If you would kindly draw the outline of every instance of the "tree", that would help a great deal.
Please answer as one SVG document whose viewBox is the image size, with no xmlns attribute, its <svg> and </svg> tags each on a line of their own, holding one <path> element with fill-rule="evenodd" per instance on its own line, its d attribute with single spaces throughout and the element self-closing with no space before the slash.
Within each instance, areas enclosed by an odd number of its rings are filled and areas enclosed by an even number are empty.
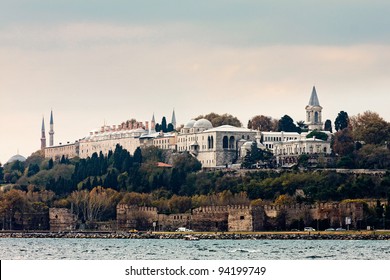
<svg viewBox="0 0 390 280">
<path fill-rule="evenodd" d="M 305 123 L 305 122 L 301 120 L 302 121 L 297 121 L 297 125 L 301 131 L 308 131 L 308 127 Z"/>
<path fill-rule="evenodd" d="M 52 169 L 54 165 L 54 162 L 52 158 L 50 158 L 48 162 L 48 170 Z"/>
<path fill-rule="evenodd" d="M 343 111 L 340 111 L 338 115 L 335 120 L 334 125 L 335 123 L 335 130 L 337 131 L 342 130 L 348 127 L 349 125 L 349 118 L 347 113 Z"/>
<path fill-rule="evenodd" d="M 381 145 L 366 144 L 356 152 L 357 157 L 357 161 L 360 168 L 373 169 L 390 169 L 390 150 L 385 147 Z"/>
<path fill-rule="evenodd" d="M 167 132 L 167 122 L 165 116 L 162 118 L 161 127 L 161 131 L 166 132 Z"/>
<path fill-rule="evenodd" d="M 328 135 L 326 133 L 314 130 L 315 131 L 310 132 L 306 137 L 307 138 L 311 138 L 315 137 L 316 139 L 320 139 L 324 141 L 327 141 L 328 137 Z"/>
<path fill-rule="evenodd" d="M 212 123 L 213 127 L 216 127 L 224 125 L 230 125 L 238 127 L 241 127 L 242 125 L 240 121 L 235 117 L 229 114 L 226 114 L 220 115 L 212 112 L 206 115 L 205 116 L 201 115 L 194 119 L 196 119 L 196 120 L 204 118 L 208 120 Z"/>
<path fill-rule="evenodd" d="M 40 169 L 38 165 L 34 163 L 33 163 L 29 165 L 28 170 L 27 176 L 30 177 L 36 174 L 40 171 Z"/>
<path fill-rule="evenodd" d="M 344 128 L 344 129 L 337 132 L 334 135 L 332 148 L 335 153 L 341 156 L 345 156 L 351 154 L 354 150 L 355 145 L 354 144 L 354 140 L 351 132 L 349 128 Z"/>
<path fill-rule="evenodd" d="M 134 158 L 134 162 L 135 164 L 139 164 L 139 165 L 143 162 L 143 158 L 141 148 L 139 147 L 138 146 L 134 153 L 133 158 Z"/>
<path fill-rule="evenodd" d="M 0 164 L 0 185 L 3 181 L 4 174 L 3 170 L 4 170 L 1 163 Z"/>
<path fill-rule="evenodd" d="M 358 115 L 351 118 L 351 124 L 353 131 L 353 135 L 355 139 L 359 141 L 363 141 L 367 144 L 382 144 L 389 140 L 390 136 L 390 124 L 387 122 L 377 113 L 369 111 L 367 111 L 362 114 L 358 114 Z"/>
<path fill-rule="evenodd" d="M 293 120 L 290 116 L 286 115 L 285 115 L 279 120 L 278 125 L 278 131 L 291 132 L 300 132 L 300 129 L 295 125 Z"/>
<path fill-rule="evenodd" d="M 324 126 L 324 130 L 327 131 L 331 132 L 332 134 L 332 124 L 331 120 L 327 119 L 325 122 Z"/>
<path fill-rule="evenodd" d="M 155 124 L 155 130 L 156 132 L 160 132 L 161 131 L 161 127 L 159 123 Z"/>
<path fill-rule="evenodd" d="M 167 132 L 171 132 L 175 130 L 172 123 L 169 123 L 167 128 Z"/>
<path fill-rule="evenodd" d="M 272 118 L 267 116 L 261 115 L 257 115 L 253 117 L 252 118 L 248 124 L 252 125 L 250 127 L 248 126 L 249 129 L 251 129 L 263 131 L 273 131 L 274 129 L 274 123 Z"/>
<path fill-rule="evenodd" d="M 163 150 L 162 150 L 155 146 L 147 146 L 141 148 L 143 160 L 145 162 L 163 162 L 164 160 L 164 155 Z"/>
</svg>

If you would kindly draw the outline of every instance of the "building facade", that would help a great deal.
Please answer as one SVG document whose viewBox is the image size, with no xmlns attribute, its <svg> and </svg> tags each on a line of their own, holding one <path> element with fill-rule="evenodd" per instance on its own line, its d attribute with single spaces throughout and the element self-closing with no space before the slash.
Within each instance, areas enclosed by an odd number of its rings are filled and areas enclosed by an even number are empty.
<svg viewBox="0 0 390 280">
<path fill-rule="evenodd" d="M 255 140 L 256 131 L 245 128 L 236 127 L 228 125 L 219 126 L 214 128 L 211 123 L 211 122 L 205 119 L 199 119 L 198 121 L 191 120 L 181 129 L 180 133 L 177 137 L 177 151 L 182 153 L 186 151 L 190 153 L 200 161 L 203 167 L 209 167 L 228 166 L 237 162 L 241 157 L 241 145 L 246 142 Z"/>
</svg>

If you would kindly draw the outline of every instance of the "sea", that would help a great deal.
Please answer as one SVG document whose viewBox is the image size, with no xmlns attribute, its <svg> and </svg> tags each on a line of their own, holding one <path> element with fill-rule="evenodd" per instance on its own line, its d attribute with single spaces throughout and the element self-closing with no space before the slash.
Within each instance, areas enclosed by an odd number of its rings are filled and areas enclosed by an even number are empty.
<svg viewBox="0 0 390 280">
<path fill-rule="evenodd" d="M 368 260 L 390 260 L 390 240 L 385 240 L 196 240 L 192 241 L 172 239 L 84 239 L 62 238 L 0 238 L 0 260 L 7 260 L 256 260 Z"/>
</svg>

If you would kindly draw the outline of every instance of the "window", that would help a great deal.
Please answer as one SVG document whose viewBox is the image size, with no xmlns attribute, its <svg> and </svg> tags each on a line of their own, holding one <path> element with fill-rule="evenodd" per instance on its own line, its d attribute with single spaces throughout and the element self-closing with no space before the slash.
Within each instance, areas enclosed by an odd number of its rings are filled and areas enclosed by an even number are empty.
<svg viewBox="0 0 390 280">
<path fill-rule="evenodd" d="M 235 139 L 234 136 L 231 136 L 229 140 L 229 149 L 234 149 L 234 143 Z"/>
<path fill-rule="evenodd" d="M 223 149 L 227 149 L 228 147 L 228 138 L 229 137 L 225 136 L 223 138 Z"/>
</svg>

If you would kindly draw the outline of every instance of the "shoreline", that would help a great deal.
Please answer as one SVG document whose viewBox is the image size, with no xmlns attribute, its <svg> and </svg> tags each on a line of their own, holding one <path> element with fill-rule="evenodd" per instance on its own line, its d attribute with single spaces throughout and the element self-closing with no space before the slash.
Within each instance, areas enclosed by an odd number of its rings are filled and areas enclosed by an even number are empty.
<svg viewBox="0 0 390 280">
<path fill-rule="evenodd" d="M 96 239 L 177 239 L 188 240 L 189 235 L 190 236 L 196 239 L 205 240 L 390 240 L 390 236 L 389 232 L 374 231 L 333 233 L 323 232 L 258 232 L 260 233 L 244 232 L 240 233 L 220 232 L 215 233 L 209 232 L 204 232 L 200 233 L 194 232 L 181 233 L 163 232 L 140 232 L 136 233 L 122 232 L 92 232 L 88 231 L 66 232 L 22 232 L 15 231 L 11 232 L 0 232 L 0 238 L 73 238 Z"/>
</svg>

